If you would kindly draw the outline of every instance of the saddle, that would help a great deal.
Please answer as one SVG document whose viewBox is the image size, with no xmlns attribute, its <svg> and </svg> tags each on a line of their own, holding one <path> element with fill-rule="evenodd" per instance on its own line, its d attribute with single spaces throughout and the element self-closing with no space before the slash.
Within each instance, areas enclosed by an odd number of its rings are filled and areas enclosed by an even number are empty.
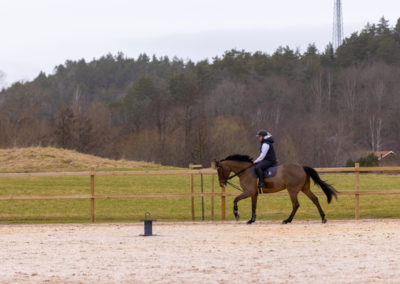
<svg viewBox="0 0 400 284">
<path fill-rule="evenodd" d="M 264 178 L 268 178 L 273 177 L 276 175 L 278 166 L 277 165 L 266 169 L 264 172 Z M 258 177 L 255 171 L 255 168 L 253 168 L 252 173 L 255 178 L 259 178 Z"/>
<path fill-rule="evenodd" d="M 275 176 L 277 172 L 278 167 L 277 165 L 275 166 L 270 167 L 265 170 L 264 171 L 264 178 L 270 178 Z M 274 187 L 274 183 L 272 182 L 266 182 L 266 188 L 272 188 Z M 253 168 L 252 173 L 255 178 L 259 178 L 258 177 L 255 171 L 255 168 Z M 258 188 L 258 190 L 259 194 L 263 194 L 263 188 Z"/>
</svg>

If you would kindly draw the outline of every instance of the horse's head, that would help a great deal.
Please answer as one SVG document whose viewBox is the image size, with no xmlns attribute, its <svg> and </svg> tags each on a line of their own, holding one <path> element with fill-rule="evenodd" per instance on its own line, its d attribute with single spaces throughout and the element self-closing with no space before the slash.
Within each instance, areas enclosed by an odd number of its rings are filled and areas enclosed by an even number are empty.
<svg viewBox="0 0 400 284">
<path fill-rule="evenodd" d="M 225 187 L 228 182 L 228 180 L 234 177 L 239 175 L 248 169 L 253 165 L 253 159 L 247 155 L 234 154 L 229 156 L 223 160 L 219 161 L 214 160 L 215 166 L 218 172 L 219 183 L 221 187 Z M 235 173 L 232 177 L 229 176 L 231 172 Z"/>
<path fill-rule="evenodd" d="M 217 170 L 220 187 L 225 187 L 229 176 L 231 171 L 231 169 L 225 165 L 224 166 L 224 161 L 216 161 L 215 159 L 215 166 Z"/>
</svg>

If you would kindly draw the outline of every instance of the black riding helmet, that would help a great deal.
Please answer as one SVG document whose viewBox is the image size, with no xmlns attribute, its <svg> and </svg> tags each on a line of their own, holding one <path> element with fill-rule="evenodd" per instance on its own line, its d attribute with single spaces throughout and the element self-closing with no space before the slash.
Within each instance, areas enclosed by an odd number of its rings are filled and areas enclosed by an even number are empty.
<svg viewBox="0 0 400 284">
<path fill-rule="evenodd" d="M 259 130 L 256 136 L 263 136 L 263 137 L 268 135 L 268 132 L 265 130 Z"/>
</svg>

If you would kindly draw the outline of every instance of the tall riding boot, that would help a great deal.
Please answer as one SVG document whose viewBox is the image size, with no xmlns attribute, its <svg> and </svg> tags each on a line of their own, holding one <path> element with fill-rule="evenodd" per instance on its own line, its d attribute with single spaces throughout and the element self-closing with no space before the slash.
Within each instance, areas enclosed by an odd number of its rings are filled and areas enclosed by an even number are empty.
<svg viewBox="0 0 400 284">
<path fill-rule="evenodd" d="M 261 168 L 257 168 L 256 171 L 258 178 L 259 178 L 258 185 L 259 188 L 264 187 L 266 187 L 266 185 L 264 181 L 264 174 L 262 169 Z"/>
</svg>

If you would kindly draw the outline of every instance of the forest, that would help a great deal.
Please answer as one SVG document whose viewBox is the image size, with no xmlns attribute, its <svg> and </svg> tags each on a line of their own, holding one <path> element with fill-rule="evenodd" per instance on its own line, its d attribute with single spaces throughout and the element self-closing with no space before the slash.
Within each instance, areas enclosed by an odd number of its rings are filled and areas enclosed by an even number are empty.
<svg viewBox="0 0 400 284">
<path fill-rule="evenodd" d="M 40 73 L 33 81 L 16 83 L 0 92 L 0 148 L 39 146 L 53 146 L 115 159 L 140 160 L 185 167 L 190 163 L 199 163 L 207 167 L 213 159 L 221 159 L 230 154 L 239 153 L 256 157 L 259 152 L 259 143 L 255 135 L 259 129 L 267 129 L 274 137 L 279 163 L 296 162 L 315 167 L 344 166 L 349 159 L 356 160 L 375 151 L 391 150 L 400 154 L 400 18 L 393 28 L 383 16 L 377 24 L 368 24 L 360 31 L 354 33 L 335 51 L 330 43 L 321 52 L 311 43 L 304 52 L 281 46 L 272 55 L 259 51 L 253 53 L 234 49 L 212 59 L 195 62 L 176 58 L 141 55 L 132 59 L 122 53 L 106 55 L 88 62 L 84 60 L 68 61 L 55 67 L 52 74 Z M 399 154 L 395 158 L 400 162 Z"/>
</svg>

